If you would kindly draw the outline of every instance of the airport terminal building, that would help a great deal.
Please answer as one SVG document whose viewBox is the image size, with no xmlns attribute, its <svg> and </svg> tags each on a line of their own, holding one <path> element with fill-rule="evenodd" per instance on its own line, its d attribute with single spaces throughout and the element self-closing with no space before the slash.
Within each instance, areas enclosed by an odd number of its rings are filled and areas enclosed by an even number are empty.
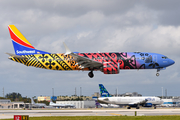
<svg viewBox="0 0 180 120">
<path fill-rule="evenodd" d="M 78 109 L 81 108 L 95 108 L 96 107 L 95 102 L 96 101 L 93 100 L 89 101 L 56 101 L 56 104 L 72 104 L 76 106 L 74 107 Z"/>
</svg>

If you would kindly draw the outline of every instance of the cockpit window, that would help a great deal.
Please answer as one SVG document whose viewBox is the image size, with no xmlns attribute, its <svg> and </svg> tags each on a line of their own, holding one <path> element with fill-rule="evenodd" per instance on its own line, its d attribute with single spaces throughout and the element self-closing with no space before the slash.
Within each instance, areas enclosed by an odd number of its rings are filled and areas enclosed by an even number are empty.
<svg viewBox="0 0 180 120">
<path fill-rule="evenodd" d="M 146 63 L 150 63 L 152 60 L 152 56 L 148 56 L 150 57 L 146 57 L 145 62 Z"/>
<path fill-rule="evenodd" d="M 162 59 L 167 59 L 169 57 L 163 56 Z"/>
</svg>

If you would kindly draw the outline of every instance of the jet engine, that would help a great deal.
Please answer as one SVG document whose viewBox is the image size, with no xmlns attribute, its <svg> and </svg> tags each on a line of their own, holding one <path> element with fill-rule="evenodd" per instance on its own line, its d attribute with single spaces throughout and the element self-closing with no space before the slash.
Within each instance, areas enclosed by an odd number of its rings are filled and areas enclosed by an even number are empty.
<svg viewBox="0 0 180 120">
<path fill-rule="evenodd" d="M 152 107 L 152 103 L 147 103 L 142 106 L 144 107 Z"/>
</svg>

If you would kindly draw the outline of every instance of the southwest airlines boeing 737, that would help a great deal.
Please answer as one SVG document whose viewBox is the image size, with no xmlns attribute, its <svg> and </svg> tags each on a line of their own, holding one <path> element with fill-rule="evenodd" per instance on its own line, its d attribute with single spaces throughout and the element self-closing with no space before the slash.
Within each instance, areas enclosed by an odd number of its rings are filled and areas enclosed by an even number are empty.
<svg viewBox="0 0 180 120">
<path fill-rule="evenodd" d="M 21 33 L 14 25 L 9 25 L 8 27 L 14 48 L 16 54 L 6 53 L 11 56 L 8 58 L 14 61 L 21 63 L 27 66 L 31 66 L 39 68 L 47 69 L 52 70 L 75 70 L 90 71 L 88 75 L 91 79 L 94 76 L 93 71 L 100 71 L 104 73 L 105 74 L 119 74 L 120 70 L 131 69 L 137 69 L 135 70 L 144 69 L 156 69 L 157 71 L 156 76 L 159 76 L 159 71 L 165 69 L 169 66 L 174 64 L 175 62 L 164 55 L 154 53 L 140 52 L 121 52 L 111 53 L 107 52 L 103 53 L 83 53 L 71 52 L 69 48 L 67 47 L 65 43 L 64 44 L 66 51 L 66 53 L 51 53 L 40 50 L 35 49 L 30 43 Z"/>
</svg>

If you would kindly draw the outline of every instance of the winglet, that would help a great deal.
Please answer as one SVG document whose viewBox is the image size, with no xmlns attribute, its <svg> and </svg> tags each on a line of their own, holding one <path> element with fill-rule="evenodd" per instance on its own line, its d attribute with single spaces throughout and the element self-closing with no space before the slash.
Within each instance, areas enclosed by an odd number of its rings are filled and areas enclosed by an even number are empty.
<svg viewBox="0 0 180 120">
<path fill-rule="evenodd" d="M 72 53 L 65 43 L 64 41 L 63 43 L 66 50 L 66 53 L 63 55 L 67 55 Z"/>
</svg>

